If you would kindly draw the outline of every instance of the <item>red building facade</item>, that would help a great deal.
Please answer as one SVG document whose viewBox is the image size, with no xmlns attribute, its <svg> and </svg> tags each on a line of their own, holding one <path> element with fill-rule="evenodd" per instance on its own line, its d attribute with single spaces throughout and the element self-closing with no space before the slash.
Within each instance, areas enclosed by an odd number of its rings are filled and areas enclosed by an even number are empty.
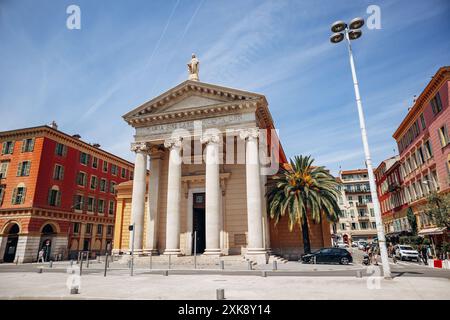
<svg viewBox="0 0 450 320">
<path fill-rule="evenodd" d="M 441 193 L 446 193 L 450 191 L 450 113 L 449 102 L 450 80 L 450 67 L 446 66 L 439 69 L 415 102 L 402 122 L 393 135 L 397 142 L 400 155 L 400 171 L 404 201 L 411 207 L 416 217 L 420 235 L 429 235 L 439 241 L 448 236 L 448 231 L 438 228 L 423 211 L 422 206 L 426 201 L 427 195 L 434 191 Z"/>
<path fill-rule="evenodd" d="M 70 136 L 56 129 L 57 127 L 41 126 L 30 128 L 0 132 L 0 144 L 2 148 L 0 158 L 0 261 L 9 262 L 15 261 L 22 262 L 36 261 L 39 250 L 44 249 L 46 259 L 66 258 L 76 256 L 79 251 L 84 250 L 99 253 L 111 248 L 116 204 L 115 186 L 132 178 L 133 164 L 99 148 L 99 145 L 92 145 L 82 141 L 78 135 Z"/>
</svg>

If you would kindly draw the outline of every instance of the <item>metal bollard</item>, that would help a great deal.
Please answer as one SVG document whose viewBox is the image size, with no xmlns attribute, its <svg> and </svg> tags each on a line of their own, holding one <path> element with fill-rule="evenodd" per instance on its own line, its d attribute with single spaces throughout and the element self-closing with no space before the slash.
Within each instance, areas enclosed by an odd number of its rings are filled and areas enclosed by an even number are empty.
<svg viewBox="0 0 450 320">
<path fill-rule="evenodd" d="M 43 267 L 39 267 L 38 269 L 38 273 L 43 273 Z"/>
<path fill-rule="evenodd" d="M 101 258 L 99 254 L 97 257 L 97 263 L 100 263 L 101 262 L 100 259 Z"/>
<path fill-rule="evenodd" d="M 49 268 L 52 268 L 53 266 L 53 262 L 51 259 L 49 263 Z"/>
<path fill-rule="evenodd" d="M 78 287 L 74 287 L 70 289 L 70 294 L 79 294 L 79 288 Z"/>
<path fill-rule="evenodd" d="M 168 276 L 168 270 L 164 270 L 163 273 L 164 276 Z"/>
<path fill-rule="evenodd" d="M 277 270 L 277 262 L 275 259 L 273 262 L 273 269 L 274 271 Z"/>
<path fill-rule="evenodd" d="M 248 270 L 252 270 L 252 262 L 250 261 L 248 261 Z"/>
<path fill-rule="evenodd" d="M 225 289 L 216 289 L 216 299 L 219 300 L 223 300 L 225 299 L 224 290 Z"/>
<path fill-rule="evenodd" d="M 171 267 L 171 256 L 169 253 L 168 264 L 168 268 L 170 271 Z"/>
<path fill-rule="evenodd" d="M 362 278 L 362 271 L 361 270 L 357 270 L 356 273 L 356 277 L 358 278 Z"/>
<path fill-rule="evenodd" d="M 267 271 L 262 271 L 262 277 L 267 277 Z"/>
<path fill-rule="evenodd" d="M 108 265 L 109 261 L 108 263 L 108 255 L 106 252 L 105 260 L 104 275 L 104 277 L 106 277 Z"/>
<path fill-rule="evenodd" d="M 223 270 L 224 270 L 224 261 L 222 260 L 220 260 L 220 269 Z"/>
<path fill-rule="evenodd" d="M 152 268 L 152 253 L 150 250 L 150 271 Z"/>
<path fill-rule="evenodd" d="M 72 268 L 73 264 L 73 260 L 70 260 L 70 265 Z"/>
<path fill-rule="evenodd" d="M 89 268 L 90 261 L 89 256 L 89 252 L 87 255 L 87 263 L 86 267 Z"/>
</svg>

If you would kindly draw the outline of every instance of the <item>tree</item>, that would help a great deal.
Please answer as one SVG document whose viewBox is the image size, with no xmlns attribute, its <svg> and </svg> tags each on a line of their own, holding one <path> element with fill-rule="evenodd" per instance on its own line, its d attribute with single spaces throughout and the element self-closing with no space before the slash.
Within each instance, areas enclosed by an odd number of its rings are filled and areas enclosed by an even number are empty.
<svg viewBox="0 0 450 320">
<path fill-rule="evenodd" d="M 330 221 L 334 222 L 338 221 L 338 217 L 341 213 L 338 204 L 338 184 L 335 178 L 322 166 L 312 166 L 314 160 L 309 156 L 305 156 L 299 155 L 290 160 L 290 168 L 281 168 L 278 174 L 273 177 L 269 184 L 268 192 L 267 192 L 269 215 L 277 224 L 281 217 L 288 215 L 289 221 L 289 229 L 291 232 L 297 223 L 300 227 L 302 232 L 304 247 L 304 252 L 307 254 L 311 252 L 310 239 L 309 240 L 308 213 L 315 222 L 320 222 L 323 215 Z"/>
<path fill-rule="evenodd" d="M 415 216 L 411 207 L 409 207 L 407 211 L 407 217 L 409 224 L 410 225 L 412 234 L 415 235 L 417 234 L 417 221 Z"/>
<path fill-rule="evenodd" d="M 437 227 L 446 228 L 450 228 L 450 193 L 444 194 L 439 194 L 436 192 L 432 192 L 427 198 L 427 203 L 421 208 L 429 218 L 435 223 Z"/>
</svg>

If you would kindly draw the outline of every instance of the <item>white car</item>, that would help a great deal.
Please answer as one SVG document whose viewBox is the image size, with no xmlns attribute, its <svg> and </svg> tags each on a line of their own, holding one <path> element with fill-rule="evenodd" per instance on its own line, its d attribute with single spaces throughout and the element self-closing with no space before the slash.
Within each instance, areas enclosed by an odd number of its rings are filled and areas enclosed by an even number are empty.
<svg viewBox="0 0 450 320">
<path fill-rule="evenodd" d="M 416 260 L 418 263 L 419 259 L 419 254 L 417 250 L 408 245 L 398 245 L 395 252 L 396 258 L 397 258 L 403 261 L 404 260 Z"/>
<path fill-rule="evenodd" d="M 358 247 L 358 243 L 355 241 L 353 241 L 351 245 L 353 247 Z"/>
<path fill-rule="evenodd" d="M 363 241 L 359 241 L 358 244 L 358 249 L 360 250 L 364 250 L 367 245 L 367 242 Z"/>
<path fill-rule="evenodd" d="M 338 244 L 337 242 L 337 247 L 340 248 L 347 248 L 350 246 L 346 243 L 340 242 Z"/>
</svg>

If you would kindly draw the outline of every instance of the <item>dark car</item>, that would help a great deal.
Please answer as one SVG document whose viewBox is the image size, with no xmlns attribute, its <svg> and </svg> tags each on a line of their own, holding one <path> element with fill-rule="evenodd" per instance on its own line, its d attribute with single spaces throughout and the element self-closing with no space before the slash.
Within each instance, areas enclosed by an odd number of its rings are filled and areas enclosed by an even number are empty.
<svg viewBox="0 0 450 320">
<path fill-rule="evenodd" d="M 346 249 L 340 248 L 323 248 L 311 254 L 304 255 L 302 258 L 302 263 L 314 263 L 314 257 L 315 259 L 315 263 L 323 263 L 327 264 L 332 263 L 347 264 L 353 261 L 350 251 L 349 253 Z"/>
</svg>

